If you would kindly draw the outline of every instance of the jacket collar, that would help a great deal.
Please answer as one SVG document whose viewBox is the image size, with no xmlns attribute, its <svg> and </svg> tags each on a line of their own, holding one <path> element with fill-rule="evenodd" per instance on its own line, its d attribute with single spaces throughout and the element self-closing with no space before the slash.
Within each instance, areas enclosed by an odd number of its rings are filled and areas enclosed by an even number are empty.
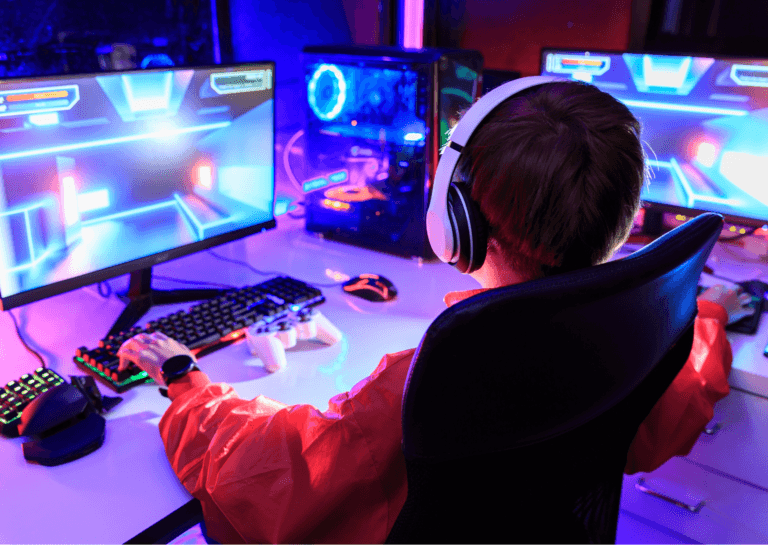
<svg viewBox="0 0 768 545">
<path fill-rule="evenodd" d="M 483 292 L 488 291 L 488 289 L 484 288 L 477 289 L 451 292 L 445 295 L 444 299 L 445 305 L 449 307 L 455 304 L 468 298 Z"/>
</svg>

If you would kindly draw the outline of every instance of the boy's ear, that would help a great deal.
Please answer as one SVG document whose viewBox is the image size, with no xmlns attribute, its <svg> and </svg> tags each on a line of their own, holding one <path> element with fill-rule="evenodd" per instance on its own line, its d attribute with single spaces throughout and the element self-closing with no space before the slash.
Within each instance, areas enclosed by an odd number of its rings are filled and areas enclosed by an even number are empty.
<svg viewBox="0 0 768 545">
<path fill-rule="evenodd" d="M 501 252 L 501 248 L 500 244 L 497 240 L 497 239 L 493 237 L 489 237 L 488 240 L 488 247 L 487 251 L 496 254 L 500 254 Z"/>
</svg>

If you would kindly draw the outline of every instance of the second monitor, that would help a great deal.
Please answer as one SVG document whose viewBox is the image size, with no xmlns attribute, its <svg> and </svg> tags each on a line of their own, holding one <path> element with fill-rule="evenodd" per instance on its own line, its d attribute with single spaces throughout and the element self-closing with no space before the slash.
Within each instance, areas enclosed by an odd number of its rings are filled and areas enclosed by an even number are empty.
<svg viewBox="0 0 768 545">
<path fill-rule="evenodd" d="M 688 214 L 692 211 L 709 211 L 721 213 L 732 222 L 758 226 L 768 223 L 768 91 L 768 60 L 675 55 L 544 49 L 542 53 L 542 73 L 591 83 L 624 103 L 641 122 L 643 139 L 652 173 L 641 199 L 663 210 Z"/>
</svg>

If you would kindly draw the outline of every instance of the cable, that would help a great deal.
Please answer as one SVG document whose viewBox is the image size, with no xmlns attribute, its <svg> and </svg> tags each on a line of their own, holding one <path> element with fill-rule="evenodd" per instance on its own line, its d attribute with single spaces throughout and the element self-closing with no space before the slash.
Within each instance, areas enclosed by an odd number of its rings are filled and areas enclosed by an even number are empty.
<svg viewBox="0 0 768 545">
<path fill-rule="evenodd" d="M 276 271 L 262 271 L 257 269 L 253 267 L 245 261 L 238 260 L 222 256 L 216 253 L 211 250 L 208 250 L 208 253 L 220 260 L 241 265 L 246 267 L 255 273 L 264 276 L 282 276 L 284 273 Z"/>
<path fill-rule="evenodd" d="M 219 287 L 225 289 L 237 289 L 237 287 L 231 285 L 213 282 L 201 281 L 187 280 L 170 277 L 166 276 L 158 275 L 153 275 L 153 278 L 163 280 L 176 282 L 184 284 L 195 285 L 205 285 Z"/>
<path fill-rule="evenodd" d="M 282 276 L 286 273 L 275 271 L 262 271 L 252 267 L 248 262 L 225 257 L 217 254 L 211 250 L 207 252 L 216 258 L 224 261 L 240 265 L 246 267 L 256 274 L 264 276 Z M 306 283 L 318 287 L 335 287 L 340 285 L 344 282 L 339 282 L 331 284 L 323 284 L 311 282 Z"/>
<path fill-rule="evenodd" d="M 283 151 L 283 165 L 287 175 L 292 184 L 303 194 L 304 190 L 301 184 L 294 175 L 290 167 L 289 158 L 290 151 L 295 143 L 304 133 L 303 129 L 300 129 L 290 138 Z"/>
<path fill-rule="evenodd" d="M 15 327 L 16 333 L 19 339 L 27 351 L 37 357 L 41 363 L 43 368 L 47 368 L 45 361 L 39 353 L 30 347 L 24 339 L 21 333 L 19 325 L 15 316 L 12 311 L 9 310 L 8 313 L 10 315 Z"/>
</svg>

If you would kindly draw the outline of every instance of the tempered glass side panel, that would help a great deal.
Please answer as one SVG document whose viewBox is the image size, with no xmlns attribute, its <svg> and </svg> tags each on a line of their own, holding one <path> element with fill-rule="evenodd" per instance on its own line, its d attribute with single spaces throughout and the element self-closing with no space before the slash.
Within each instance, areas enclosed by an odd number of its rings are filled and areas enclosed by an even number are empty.
<svg viewBox="0 0 768 545">
<path fill-rule="evenodd" d="M 482 58 L 472 59 L 468 58 L 456 59 L 444 57 L 440 59 L 439 72 L 439 143 L 440 149 L 447 143 L 450 131 L 458 122 L 462 115 L 473 103 L 478 96 L 481 84 L 480 75 L 482 68 Z"/>
<path fill-rule="evenodd" d="M 365 58 L 314 56 L 305 54 L 305 73 L 307 89 L 306 178 L 302 181 L 307 203 L 307 230 L 328 233 L 385 251 L 406 255 L 422 255 L 424 246 L 423 221 L 428 143 L 432 135 L 428 119 L 430 113 L 430 65 Z"/>
</svg>

